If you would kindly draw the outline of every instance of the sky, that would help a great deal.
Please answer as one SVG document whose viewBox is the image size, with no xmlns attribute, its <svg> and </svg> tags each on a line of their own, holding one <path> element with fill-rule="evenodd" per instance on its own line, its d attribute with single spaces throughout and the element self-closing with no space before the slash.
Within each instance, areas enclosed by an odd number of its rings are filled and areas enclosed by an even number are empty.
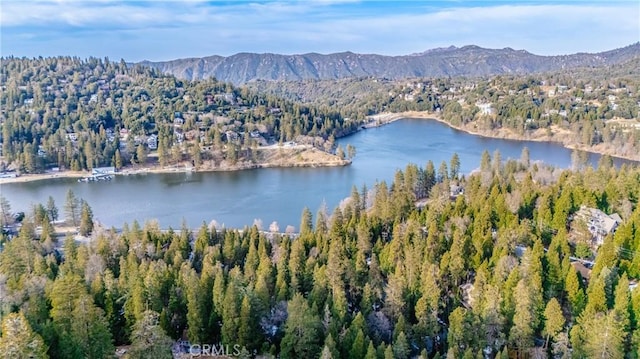
<svg viewBox="0 0 640 359">
<path fill-rule="evenodd" d="M 392 55 L 406 55 L 440 47 L 474 45 L 491 48 L 523 49 L 539 55 L 556 55 L 580 52 L 599 52 L 621 47 L 640 41 L 640 0 L 608 1 L 474 1 L 446 0 L 442 1 L 408 0 L 400 1 L 348 0 L 216 1 L 193 0 L 177 1 L 150 0 L 146 1 L 74 0 L 41 1 L 35 0 L 1 0 L 0 5 L 0 55 L 30 57 L 68 55 L 82 57 L 108 57 L 112 60 L 140 61 L 144 60 L 159 61 L 180 58 L 218 55 L 227 56 L 241 52 L 296 54 L 315 52 L 322 54 L 346 51 Z"/>
</svg>

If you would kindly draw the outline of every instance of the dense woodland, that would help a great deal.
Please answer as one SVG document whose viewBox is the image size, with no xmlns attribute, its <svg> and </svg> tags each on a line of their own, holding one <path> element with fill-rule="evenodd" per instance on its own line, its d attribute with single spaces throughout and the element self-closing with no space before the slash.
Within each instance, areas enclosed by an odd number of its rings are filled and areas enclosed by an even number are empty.
<svg viewBox="0 0 640 359">
<path fill-rule="evenodd" d="M 545 358 L 637 358 L 640 347 L 640 290 L 631 285 L 640 275 L 640 169 L 624 166 L 617 170 L 605 156 L 596 170 L 589 167 L 578 173 L 530 164 L 525 150 L 521 159 L 506 162 L 485 152 L 479 171 L 461 179 L 457 155 L 436 167 L 430 160 L 424 168 L 412 164 L 397 172 L 392 183 L 379 182 L 372 188 L 353 189 L 350 198 L 330 214 L 322 208 L 315 214 L 304 208 L 298 234 L 286 235 L 262 232 L 255 226 L 241 230 L 215 229 L 204 224 L 192 231 L 185 225 L 181 229 L 161 231 L 157 222 L 126 224 L 121 232 L 93 227 L 91 240 L 79 245 L 71 236 L 56 244 L 47 222 L 62 216 L 54 202 L 38 206 L 23 219 L 20 231 L 13 239 L 4 238 L 0 261 L 2 333 L 0 351 L 13 357 L 92 358 L 113 357 L 114 346 L 130 344 L 130 358 L 169 358 L 171 341 L 184 338 L 192 343 L 222 343 L 242 346 L 241 355 L 278 355 L 283 358 Z M 574 213 L 583 205 L 621 214 L 623 222 L 615 233 L 606 237 L 603 245 L 585 253 L 576 253 L 581 239 L 576 237 Z M 62 211 L 67 221 L 79 221 L 80 201 L 70 193 Z M 576 255 L 595 261 L 587 280 L 577 271 L 569 257 Z"/>
<path fill-rule="evenodd" d="M 307 143 L 328 151 L 333 150 L 333 139 L 356 130 L 358 124 L 343 119 L 337 112 L 326 107 L 309 106 L 259 94 L 246 88 L 240 89 L 213 79 L 195 82 L 183 81 L 142 66 L 128 66 L 124 63 L 95 58 L 83 59 L 68 57 L 27 59 L 10 57 L 1 59 L 0 81 L 2 88 L 0 94 L 3 167 L 26 173 L 38 173 L 56 166 L 61 170 L 87 170 L 102 166 L 114 166 L 118 169 L 131 164 L 144 165 L 153 156 L 161 166 L 183 163 L 187 159 L 196 163 L 207 160 L 234 162 L 253 159 L 256 146 L 294 140 Z"/>
<path fill-rule="evenodd" d="M 491 136 L 498 129 L 508 129 L 520 138 L 528 138 L 538 129 L 568 131 L 569 135 L 563 135 L 555 140 L 588 149 L 603 145 L 611 149 L 612 154 L 634 157 L 640 152 L 640 80 L 640 59 L 635 59 L 623 64 L 607 67 L 568 70 L 558 73 L 537 74 L 528 76 L 511 76 L 505 75 L 482 78 L 421 78 L 398 81 L 370 78 L 316 81 L 276 82 L 259 81 L 245 85 L 258 91 L 293 100 L 320 106 L 335 107 L 344 117 L 357 119 L 382 112 L 428 111 L 438 115 L 449 124 Z M 482 111 L 482 106 L 487 106 L 487 111 Z"/>
</svg>

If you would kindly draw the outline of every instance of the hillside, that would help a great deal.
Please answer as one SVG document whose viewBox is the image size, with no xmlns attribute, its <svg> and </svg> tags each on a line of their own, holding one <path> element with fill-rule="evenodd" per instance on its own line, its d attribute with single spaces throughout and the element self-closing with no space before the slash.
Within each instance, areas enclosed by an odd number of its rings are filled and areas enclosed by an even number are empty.
<svg viewBox="0 0 640 359">
<path fill-rule="evenodd" d="M 156 70 L 139 66 L 133 67 L 93 58 L 85 60 L 67 57 L 37 59 L 2 58 L 3 64 L 0 76 L 2 84 L 0 122 L 0 171 L 13 171 L 23 174 L 41 173 L 54 168 L 63 171 L 81 171 L 103 166 L 114 166 L 119 170 L 129 166 L 136 170 L 147 167 L 173 168 L 188 165 L 197 169 L 222 170 L 281 165 L 309 165 L 316 159 L 315 165 L 340 163 L 316 156 L 308 159 L 301 155 L 299 163 L 283 163 L 263 154 L 261 148 L 277 143 L 306 145 L 331 154 L 334 149 L 333 139 L 354 131 L 359 125 L 352 121 L 346 121 L 334 111 L 299 104 L 237 88 L 211 79 L 197 82 L 181 81 L 170 75 L 159 74 Z M 286 146 L 285 151 L 295 157 L 292 146 Z"/>
<path fill-rule="evenodd" d="M 346 52 L 323 55 L 316 53 L 292 55 L 241 53 L 226 57 L 221 56 L 181 59 L 163 62 L 153 62 L 145 61 L 138 64 L 149 66 L 183 79 L 201 79 L 214 77 L 221 81 L 240 84 L 257 80 L 282 80 L 289 81 L 311 79 L 336 79 L 356 77 L 369 77 L 395 79 L 415 77 L 484 76 L 502 74 L 527 74 L 563 70 L 582 67 L 596 67 L 621 63 L 640 56 L 640 42 L 626 47 L 599 53 L 580 53 L 568 55 L 546 56 L 535 55 L 524 50 L 505 49 L 487 49 L 476 46 L 452 47 L 429 50 L 422 53 L 402 56 L 389 56 Z"/>
</svg>

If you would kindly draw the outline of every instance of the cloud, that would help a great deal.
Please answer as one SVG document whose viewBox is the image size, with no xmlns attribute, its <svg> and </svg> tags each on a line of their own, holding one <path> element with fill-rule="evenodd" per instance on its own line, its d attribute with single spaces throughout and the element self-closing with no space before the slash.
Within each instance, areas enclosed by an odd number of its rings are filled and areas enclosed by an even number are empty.
<svg viewBox="0 0 640 359">
<path fill-rule="evenodd" d="M 4 1 L 0 11 L 0 24 L 3 33 L 2 52 L 30 56 L 58 54 L 59 50 L 74 51 L 73 55 L 123 57 L 129 60 L 151 59 L 156 60 L 216 54 L 227 55 L 242 51 L 288 53 L 353 51 L 366 53 L 405 54 L 442 46 L 475 44 L 493 48 L 512 47 L 542 54 L 569 53 L 583 51 L 595 52 L 631 44 L 640 38 L 640 5 L 635 2 L 599 3 L 588 2 L 515 4 L 466 3 L 409 1 L 389 3 L 374 1 L 343 0 L 224 2 L 198 1 L 180 2 L 158 1 L 123 2 L 119 1 L 42 1 L 32 2 Z"/>
</svg>

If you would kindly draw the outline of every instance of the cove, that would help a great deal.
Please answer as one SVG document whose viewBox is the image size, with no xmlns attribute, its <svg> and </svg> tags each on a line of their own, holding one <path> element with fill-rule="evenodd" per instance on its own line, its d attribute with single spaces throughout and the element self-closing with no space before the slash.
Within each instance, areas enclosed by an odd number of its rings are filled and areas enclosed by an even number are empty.
<svg viewBox="0 0 640 359">
<path fill-rule="evenodd" d="M 86 200 L 93 207 L 94 219 L 106 226 L 122 227 L 125 222 L 130 223 L 136 220 L 142 224 L 149 219 L 157 219 L 162 228 L 179 228 L 184 221 L 190 228 L 215 220 L 218 224 L 236 228 L 253 225 L 255 219 L 260 219 L 265 230 L 275 220 L 283 232 L 288 224 L 298 228 L 303 207 L 309 207 L 314 214 L 324 203 L 329 213 L 346 197 L 350 195 L 352 186 L 373 188 L 377 180 L 391 181 L 397 169 L 402 169 L 411 162 L 423 167 L 431 159 L 437 168 L 442 160 L 449 162 L 453 153 L 458 153 L 461 161 L 461 172 L 467 174 L 479 166 L 482 152 L 499 150 L 503 159 L 519 158 L 523 147 L 529 147 L 531 161 L 541 161 L 562 168 L 571 166 L 571 151 L 555 143 L 520 141 L 487 138 L 464 133 L 434 120 L 414 119 L 403 119 L 388 125 L 361 131 L 337 141 L 343 147 L 350 144 L 356 147 L 356 156 L 350 166 L 318 168 L 274 168 L 229 172 L 206 172 L 117 176 L 111 181 L 95 183 L 79 183 L 74 179 L 58 179 L 0 185 L 0 193 L 10 201 L 13 210 L 28 212 L 34 203 L 45 203 L 50 195 L 54 198 L 62 216 L 67 189 L 72 189 L 77 196 Z M 588 154 L 589 162 L 595 166 L 600 158 L 598 154 Z M 631 161 L 615 159 L 614 164 L 620 165 Z"/>
</svg>

